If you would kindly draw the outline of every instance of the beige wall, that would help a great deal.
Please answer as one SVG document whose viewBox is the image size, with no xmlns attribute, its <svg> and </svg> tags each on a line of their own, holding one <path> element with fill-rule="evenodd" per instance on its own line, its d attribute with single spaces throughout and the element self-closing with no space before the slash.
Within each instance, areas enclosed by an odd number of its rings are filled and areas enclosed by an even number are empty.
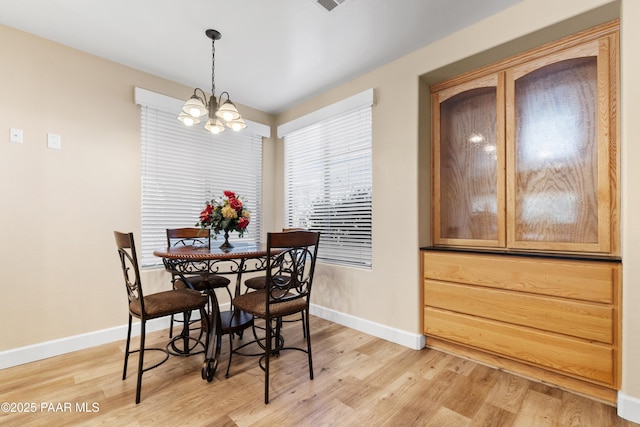
<svg viewBox="0 0 640 427">
<path fill-rule="evenodd" d="M 114 244 L 113 230 L 133 231 L 138 240 L 140 234 L 140 112 L 134 101 L 134 86 L 183 99 L 189 98 L 191 89 L 0 25 L 0 227 L 2 239 L 0 250 L 1 281 L 0 314 L 6 325 L 0 329 L 0 351 L 126 324 L 126 297 Z M 274 141 L 266 141 L 265 149 L 265 188 L 272 189 Z M 164 288 L 169 283 L 165 272 L 158 271 L 145 274 L 145 284 L 150 291 Z M 274 117 L 241 106 L 244 116 L 251 120 L 271 125 Z M 62 135 L 62 150 L 47 149 L 47 132 Z M 20 144 L 9 142 L 9 128 L 24 129 L 24 142 Z M 267 228 L 273 223 L 273 206 L 269 190 L 265 198 Z"/>
<path fill-rule="evenodd" d="M 126 317 L 120 274 L 111 233 L 113 229 L 140 231 L 139 108 L 132 103 L 134 85 L 180 98 L 188 97 L 190 89 L 4 27 L 0 27 L 0 80 L 2 87 L 0 101 L 0 227 L 4 239 L 0 248 L 3 276 L 0 312 L 11 327 L 1 328 L 0 351 L 124 324 Z M 378 94 L 373 119 L 373 270 L 368 270 L 321 265 L 316 278 L 314 303 L 362 319 L 415 334 L 421 331 L 419 247 L 429 244 L 428 221 L 429 193 L 428 147 L 424 135 L 424 100 L 418 96 L 436 70 L 515 40 L 585 13 L 588 19 L 594 19 L 590 11 L 616 3 L 610 0 L 523 0 L 511 8 L 304 103 L 276 117 L 278 125 L 373 86 Z M 633 49 L 640 41 L 640 29 L 633 28 L 640 15 L 638 0 L 622 0 L 622 191 L 624 283 L 623 392 L 640 397 L 640 369 L 632 363 L 640 357 L 639 322 L 640 291 L 634 285 L 640 278 L 640 260 L 636 262 L 640 237 L 640 223 L 631 214 L 640 210 L 640 198 L 631 190 L 640 177 L 632 168 L 640 156 L 640 148 L 632 139 L 639 133 L 640 85 L 633 77 L 640 75 L 640 60 Z M 265 230 L 283 227 L 282 178 L 282 143 L 269 140 L 265 145 Z M 62 134 L 62 151 L 46 149 L 46 132 Z M 25 129 L 24 144 L 8 143 L 9 127 Z M 167 285 L 163 272 L 147 273 L 148 284 L 157 288 Z M 270 124 L 272 117 L 248 108 L 248 119 Z"/>
<path fill-rule="evenodd" d="M 609 0 L 524 0 L 505 11 L 418 50 L 400 59 L 304 103 L 278 116 L 277 123 L 281 124 L 371 87 L 377 90 L 377 104 L 374 108 L 373 127 L 374 210 L 373 215 L 373 269 L 369 271 L 326 266 L 321 266 L 315 286 L 314 303 L 405 331 L 419 333 L 421 329 L 421 311 L 419 305 L 421 293 L 418 247 L 429 245 L 429 178 L 428 115 L 428 101 L 418 93 L 426 94 L 429 82 L 478 66 L 612 19 L 619 16 L 620 2 Z M 638 0 L 622 0 L 622 122 L 622 139 L 621 143 L 623 178 L 622 213 L 623 217 L 624 299 L 623 344 L 623 393 L 640 397 L 640 368 L 631 361 L 640 359 L 640 345 L 636 337 L 640 336 L 640 315 L 635 307 L 640 306 L 640 291 L 633 286 L 640 278 L 640 250 L 640 221 L 632 222 L 632 213 L 640 211 L 640 198 L 630 191 L 636 181 L 640 181 L 640 172 L 633 172 L 633 158 L 640 159 L 640 147 L 632 141 L 634 135 L 640 134 L 640 121 L 627 119 L 640 114 L 639 83 L 631 77 L 640 75 L 640 60 L 634 50 L 640 41 L 640 31 L 637 27 L 640 9 Z M 398 218 L 399 209 L 417 214 Z"/>
</svg>

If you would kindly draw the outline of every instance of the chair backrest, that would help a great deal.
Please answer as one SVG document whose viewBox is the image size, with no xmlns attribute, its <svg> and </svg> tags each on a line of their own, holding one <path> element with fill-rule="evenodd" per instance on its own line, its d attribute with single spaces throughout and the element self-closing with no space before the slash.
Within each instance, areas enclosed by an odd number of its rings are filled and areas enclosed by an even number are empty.
<svg viewBox="0 0 640 427">
<path fill-rule="evenodd" d="M 140 278 L 139 268 L 134 241 L 133 233 L 122 233 L 114 230 L 114 234 L 120 260 L 129 302 L 137 301 L 140 305 L 143 314 L 145 314 L 143 293 Z"/>
<path fill-rule="evenodd" d="M 201 228 L 178 228 L 174 229 L 166 229 L 167 241 L 167 247 L 180 246 L 198 246 L 210 248 L 211 238 L 209 229 Z"/>
<path fill-rule="evenodd" d="M 304 298 L 308 306 L 316 260 L 320 233 L 300 230 L 287 231 L 267 234 L 267 249 L 269 254 L 275 254 L 267 257 L 267 289 L 269 296 L 267 305 Z"/>
</svg>

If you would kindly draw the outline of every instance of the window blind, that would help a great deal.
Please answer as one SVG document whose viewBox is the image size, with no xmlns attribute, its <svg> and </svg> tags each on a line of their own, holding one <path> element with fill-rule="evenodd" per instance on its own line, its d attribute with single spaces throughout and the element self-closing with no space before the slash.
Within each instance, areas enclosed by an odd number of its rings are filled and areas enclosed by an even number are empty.
<svg viewBox="0 0 640 427">
<path fill-rule="evenodd" d="M 285 207 L 286 223 L 288 227 L 302 227 L 321 232 L 318 258 L 326 262 L 371 268 L 372 250 L 372 113 L 370 105 L 311 124 L 285 135 Z"/>
<path fill-rule="evenodd" d="M 240 196 L 251 213 L 251 220 L 242 240 L 238 238 L 237 233 L 231 233 L 229 241 L 258 242 L 261 235 L 262 147 L 262 137 L 249 131 L 234 132 L 229 130 L 215 136 L 196 126 L 188 128 L 176 119 L 177 111 L 168 111 L 148 105 L 141 105 L 142 165 L 142 215 L 141 258 L 143 267 L 158 266 L 162 261 L 153 255 L 153 250 L 166 246 L 166 228 L 193 227 L 199 219 L 199 215 L 208 200 L 222 196 L 224 190 L 234 191 Z"/>
</svg>

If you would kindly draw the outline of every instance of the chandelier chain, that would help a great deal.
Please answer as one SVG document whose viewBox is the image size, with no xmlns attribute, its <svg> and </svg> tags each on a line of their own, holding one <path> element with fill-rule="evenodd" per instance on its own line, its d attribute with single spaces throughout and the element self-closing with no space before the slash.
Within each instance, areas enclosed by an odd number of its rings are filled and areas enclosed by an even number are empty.
<svg viewBox="0 0 640 427">
<path fill-rule="evenodd" d="M 212 68 L 211 72 L 212 78 L 211 84 L 212 90 L 212 96 L 215 96 L 215 40 L 212 40 Z"/>
</svg>

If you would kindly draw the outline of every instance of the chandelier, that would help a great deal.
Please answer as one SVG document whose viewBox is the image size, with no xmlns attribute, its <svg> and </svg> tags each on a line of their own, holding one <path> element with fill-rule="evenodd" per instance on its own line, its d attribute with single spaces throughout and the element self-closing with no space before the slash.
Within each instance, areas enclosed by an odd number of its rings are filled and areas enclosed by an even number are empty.
<svg viewBox="0 0 640 427">
<path fill-rule="evenodd" d="M 196 88 L 190 99 L 185 102 L 178 117 L 179 120 L 188 126 L 200 123 L 200 118 L 207 115 L 208 119 L 204 127 L 213 134 L 217 134 L 225 130 L 225 126 L 236 131 L 246 128 L 246 124 L 234 104 L 230 100 L 228 92 L 222 92 L 217 99 L 215 95 L 215 40 L 221 39 L 221 33 L 213 29 L 208 29 L 205 33 L 212 41 L 212 68 L 211 95 L 208 101 L 205 93 L 201 88 Z"/>
</svg>

